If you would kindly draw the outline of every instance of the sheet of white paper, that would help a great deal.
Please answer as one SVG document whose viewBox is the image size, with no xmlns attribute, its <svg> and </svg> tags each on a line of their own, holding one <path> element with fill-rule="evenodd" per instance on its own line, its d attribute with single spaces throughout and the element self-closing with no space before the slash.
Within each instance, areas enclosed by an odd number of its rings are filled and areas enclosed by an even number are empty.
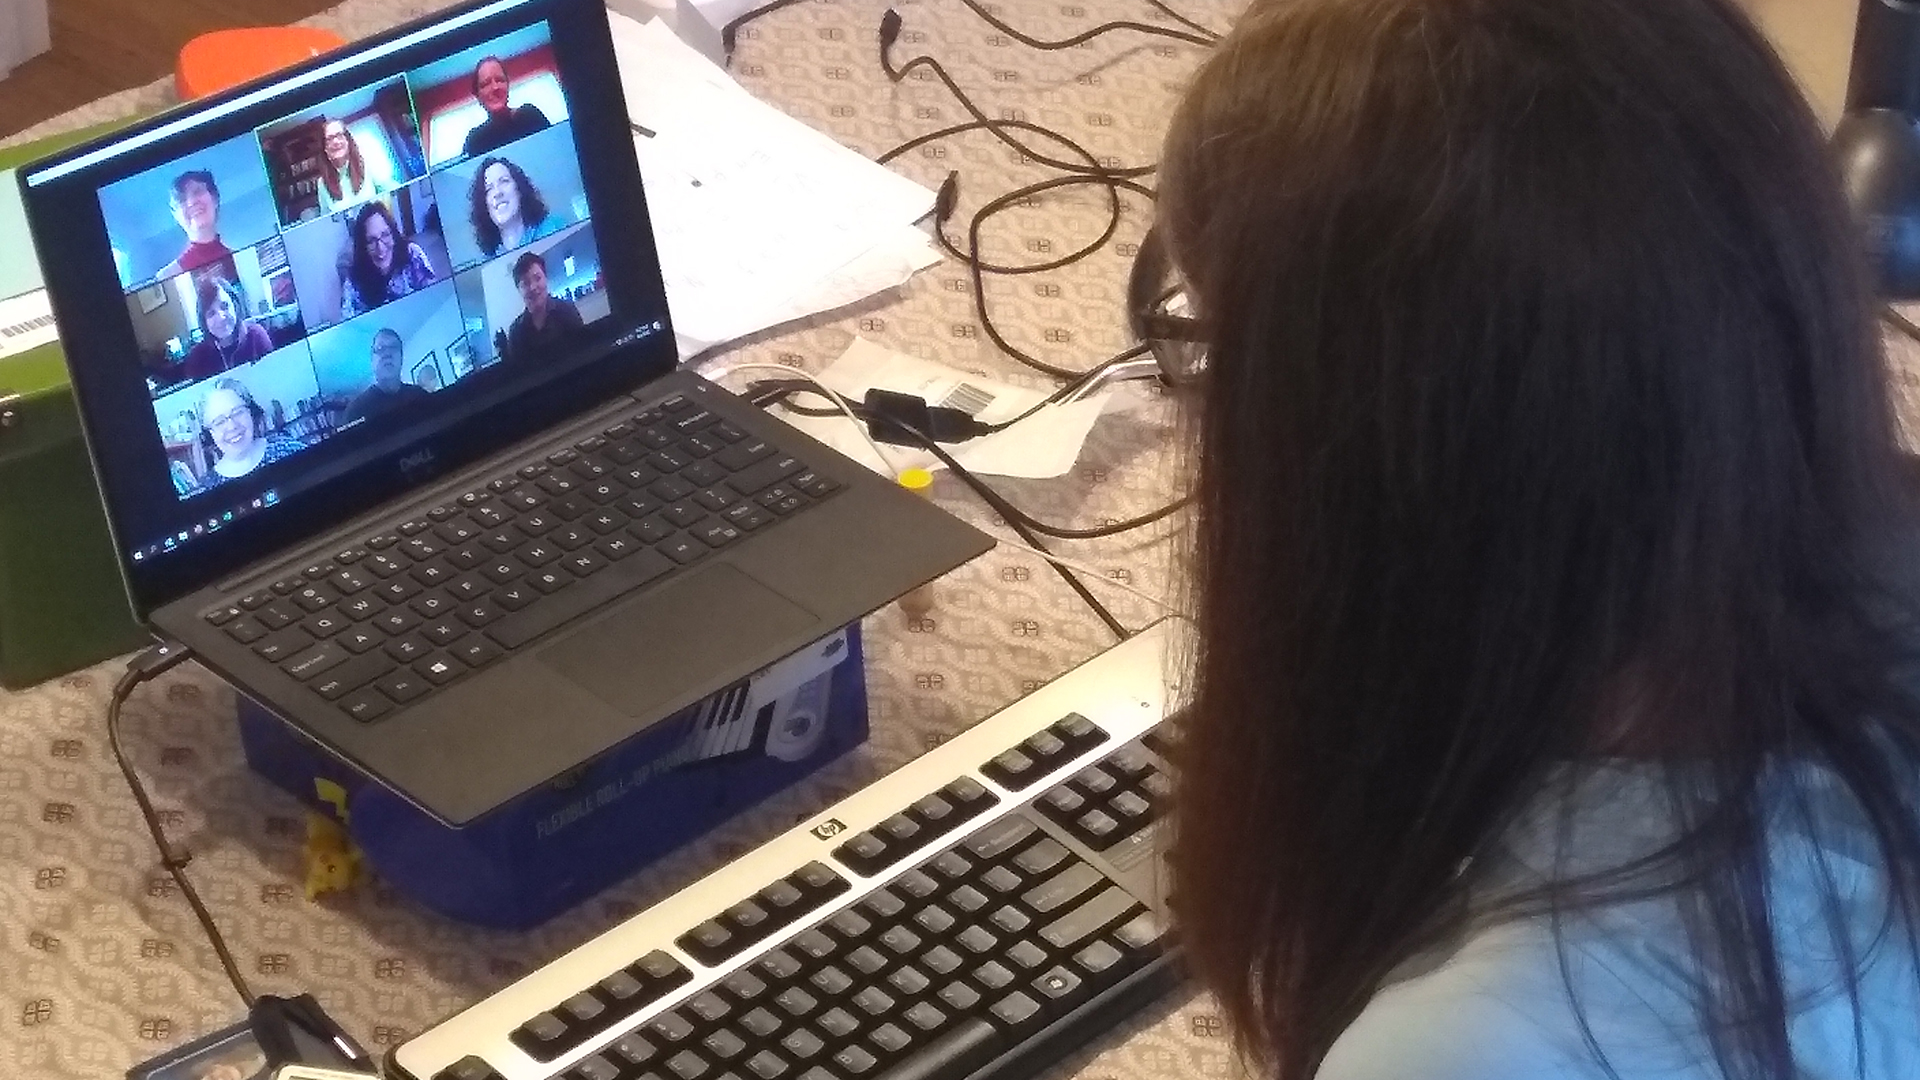
<svg viewBox="0 0 1920 1080">
<path fill-rule="evenodd" d="M 12 247 L 5 258 L 0 258 L 0 299 L 12 298 L 43 287 L 40 268 L 30 239 L 15 169 L 0 170 L 0 237 L 6 238 Z"/>
<path fill-rule="evenodd" d="M 1041 401 L 1046 393 L 976 376 L 886 348 L 857 337 L 850 348 L 818 375 L 826 385 L 850 399 L 858 399 L 873 387 L 920 395 L 932 404 L 958 406 L 990 424 L 1012 419 Z M 1076 403 L 1046 407 L 1007 430 L 948 447 L 955 459 L 972 471 L 992 475 L 1039 479 L 1062 476 L 1071 469 L 1108 399 L 1105 392 Z M 845 417 L 810 417 L 786 414 L 783 418 L 859 462 L 885 474 L 886 470 Z M 894 467 L 941 468 L 930 452 L 907 447 L 888 447 Z"/>
<path fill-rule="evenodd" d="M 0 300 L 0 360 L 56 340 L 57 333 L 48 296 L 44 289 L 37 289 L 26 294 Z"/>
<path fill-rule="evenodd" d="M 630 118 L 648 131 L 635 138 L 673 319 L 685 353 L 871 295 L 853 289 L 871 279 L 876 262 L 896 269 L 880 276 L 883 288 L 901 281 L 897 267 L 921 260 L 922 239 L 908 252 L 900 230 L 931 212 L 934 192 L 867 159 L 755 98 L 657 21 L 640 23 L 615 13 L 610 18 Z"/>
</svg>

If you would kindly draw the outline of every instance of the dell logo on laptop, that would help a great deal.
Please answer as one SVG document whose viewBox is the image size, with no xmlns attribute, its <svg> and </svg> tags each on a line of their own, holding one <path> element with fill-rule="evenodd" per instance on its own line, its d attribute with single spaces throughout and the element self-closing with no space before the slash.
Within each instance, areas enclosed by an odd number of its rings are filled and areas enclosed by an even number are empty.
<svg viewBox="0 0 1920 1080">
<path fill-rule="evenodd" d="M 423 475 L 432 471 L 436 463 L 436 452 L 431 446 L 425 446 L 401 457 L 398 462 L 399 469 L 408 480 L 416 480 Z"/>
</svg>

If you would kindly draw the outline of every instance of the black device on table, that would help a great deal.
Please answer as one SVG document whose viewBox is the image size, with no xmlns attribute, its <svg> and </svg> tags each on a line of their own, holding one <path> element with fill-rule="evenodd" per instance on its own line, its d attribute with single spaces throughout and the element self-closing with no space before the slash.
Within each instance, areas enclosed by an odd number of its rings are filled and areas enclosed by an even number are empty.
<svg viewBox="0 0 1920 1080">
<path fill-rule="evenodd" d="M 134 611 L 149 626 L 355 764 L 449 824 L 463 824 L 987 549 L 986 536 L 676 365 L 675 346 L 604 7 L 598 0 L 494 0 L 444 12 L 22 168 L 23 194 Z"/>
<path fill-rule="evenodd" d="M 1160 738 L 1168 708 L 1169 653 L 1183 624 L 1170 620 L 1151 626 L 888 775 L 596 938 L 399 1046 L 388 1057 L 390 1071 L 413 1080 L 1004 1080 L 1032 1075 L 1161 995 L 1177 980 L 1175 951 L 1166 932 L 1161 818 L 1170 784 Z"/>
</svg>

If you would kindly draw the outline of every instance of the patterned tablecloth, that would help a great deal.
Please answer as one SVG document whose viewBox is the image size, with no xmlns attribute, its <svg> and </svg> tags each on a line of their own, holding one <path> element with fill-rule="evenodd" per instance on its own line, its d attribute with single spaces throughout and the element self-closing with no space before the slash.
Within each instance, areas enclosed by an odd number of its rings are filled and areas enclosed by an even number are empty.
<svg viewBox="0 0 1920 1080">
<path fill-rule="evenodd" d="M 1111 643 L 1108 632 L 1037 558 L 1002 549 L 937 582 L 931 611 L 914 619 L 891 607 L 866 620 L 873 729 L 871 745 L 615 888 L 529 933 L 479 931 L 425 912 L 374 879 L 348 894 L 305 900 L 301 864 L 303 810 L 244 767 L 234 726 L 234 694 L 217 679 L 190 665 L 137 692 L 126 717 L 127 739 L 174 836 L 195 854 L 191 872 L 259 992 L 311 992 L 358 1037 L 382 1047 L 401 1041 L 987 715 Z M 105 1077 L 237 1019 L 240 1009 L 186 905 L 162 872 L 104 742 L 102 714 L 119 665 L 111 662 L 24 693 L 0 694 L 0 1074 L 14 1080 Z M 906 4 L 898 60 L 926 51 L 940 58 L 985 109 L 1059 129 L 1123 163 L 1155 157 L 1171 101 L 1202 50 L 1118 33 L 1071 50 L 1045 53 L 1008 41 L 954 0 Z M 917 134 L 967 119 L 958 103 L 935 81 L 888 82 L 878 66 L 876 31 L 885 0 L 817 0 L 775 13 L 742 31 L 732 70 L 751 91 L 858 150 L 875 155 Z M 727 358 L 775 359 L 819 369 L 859 336 L 935 361 L 1039 386 L 984 339 L 962 269 L 949 261 L 862 305 L 729 351 Z M 995 322 L 1016 344 L 1059 364 L 1082 365 L 1125 346 L 1122 302 L 1126 269 L 1150 208 L 1130 196 L 1117 243 L 1058 273 L 989 282 Z M 1071 476 L 1002 485 L 1015 502 L 1047 520 L 1087 524 L 1159 506 L 1175 483 L 1169 414 L 1149 392 L 1124 391 L 1099 425 Z M 1206 1000 L 1180 991 L 1059 1071 L 1098 1077 L 1222 1076 L 1237 1070 Z M 1104 195 L 1092 188 L 1064 192 L 997 218 L 987 236 L 987 254 L 1004 263 L 1072 249 L 1096 237 L 1106 222 Z M 961 215 L 998 193 L 1049 174 L 978 132 L 912 151 L 894 166 L 933 187 L 954 169 L 962 175 Z M 1157 596 L 1173 591 L 1173 525 L 1119 539 L 1068 545 L 1078 556 Z M 993 9 L 1035 35 L 1057 39 L 1113 18 L 1159 19 L 1139 0 L 1000 0 Z M 313 20 L 356 38 L 428 10 L 413 0 L 354 0 Z M 167 100 L 160 85 L 112 96 L 21 137 L 109 118 Z M 941 505 L 984 525 L 988 519 L 958 481 L 942 477 L 932 491 Z M 1158 617 L 1148 604 L 1113 590 L 1111 606 L 1132 627 Z M 1187 13 L 1224 26 L 1226 4 L 1194 0 Z"/>
</svg>

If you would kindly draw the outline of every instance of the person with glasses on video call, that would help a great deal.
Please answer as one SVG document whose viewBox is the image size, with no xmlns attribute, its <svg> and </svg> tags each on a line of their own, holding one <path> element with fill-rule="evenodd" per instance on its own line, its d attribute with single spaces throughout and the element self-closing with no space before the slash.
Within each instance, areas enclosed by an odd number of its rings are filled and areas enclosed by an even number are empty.
<svg viewBox="0 0 1920 1080">
<path fill-rule="evenodd" d="M 322 118 L 323 152 L 322 180 L 319 187 L 320 211 L 323 215 L 354 206 L 368 199 L 390 192 L 395 187 L 393 179 L 369 163 L 356 138 L 341 119 Z"/>
<path fill-rule="evenodd" d="M 1182 392 L 1194 430 L 1191 698 L 1179 723 L 1170 894 L 1186 962 L 1220 1001 L 1241 1048 L 1274 1080 L 1785 1080 L 1920 1077 L 1920 570 L 1915 470 L 1902 448 L 1864 255 L 1820 127 L 1780 59 L 1734 0 L 1255 0 L 1184 91 L 1162 155 L 1157 224 L 1207 337 L 1205 370 Z"/>
<path fill-rule="evenodd" d="M 209 465 L 202 479 L 201 490 L 207 490 L 227 481 L 248 475 L 260 467 L 283 459 L 304 448 L 298 439 L 280 432 L 270 432 L 268 415 L 240 377 L 230 374 L 215 379 L 204 395 L 200 414 L 202 421 L 201 448 Z"/>
<path fill-rule="evenodd" d="M 374 334 L 370 348 L 372 383 L 349 403 L 342 423 L 372 419 L 411 403 L 427 399 L 430 391 L 404 381 L 404 345 L 400 334 L 391 328 L 382 328 Z"/>
<path fill-rule="evenodd" d="M 434 282 L 435 272 L 427 255 L 420 245 L 404 236 L 393 212 L 382 200 L 363 205 L 349 230 L 350 255 L 342 286 L 341 316 L 348 318 L 367 312 L 391 300 L 406 296 Z"/>
</svg>

